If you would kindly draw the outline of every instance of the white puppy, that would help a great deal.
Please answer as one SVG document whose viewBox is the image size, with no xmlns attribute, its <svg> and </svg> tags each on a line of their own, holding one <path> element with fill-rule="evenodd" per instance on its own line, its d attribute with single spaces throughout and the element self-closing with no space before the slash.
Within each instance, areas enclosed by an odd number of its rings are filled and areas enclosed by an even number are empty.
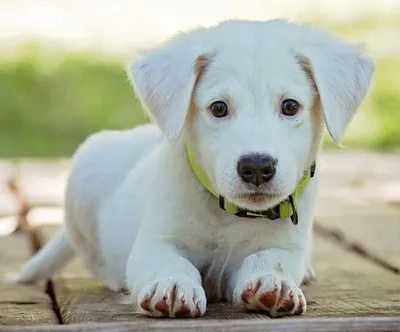
<svg viewBox="0 0 400 332">
<path fill-rule="evenodd" d="M 258 310 L 277 316 L 300 314 L 306 310 L 306 301 L 299 287 L 307 272 L 311 243 L 311 231 L 318 173 L 318 154 L 325 122 L 332 137 L 339 143 L 348 124 L 367 92 L 375 63 L 355 47 L 311 27 L 275 20 L 266 22 L 228 21 L 210 28 L 201 28 L 175 37 L 146 54 L 128 69 L 136 91 L 157 125 L 145 125 L 132 130 L 100 132 L 90 137 L 79 149 L 74 158 L 66 192 L 65 231 L 61 232 L 24 266 L 18 280 L 23 283 L 50 277 L 77 253 L 91 272 L 100 278 L 113 290 L 129 289 L 132 303 L 144 313 L 152 316 L 195 317 L 205 314 L 207 300 L 226 299 L 245 309 Z"/>
</svg>

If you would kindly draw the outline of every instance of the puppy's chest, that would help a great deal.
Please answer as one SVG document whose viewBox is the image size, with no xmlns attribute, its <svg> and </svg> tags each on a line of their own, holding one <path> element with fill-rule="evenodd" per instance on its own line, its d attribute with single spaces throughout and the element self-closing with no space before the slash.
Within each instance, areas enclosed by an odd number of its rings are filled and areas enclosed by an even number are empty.
<svg viewBox="0 0 400 332">
<path fill-rule="evenodd" d="M 270 242 L 271 230 L 265 222 L 257 221 L 249 219 L 235 220 L 222 220 L 220 226 L 215 228 L 213 239 L 213 250 L 211 258 L 216 259 L 222 256 L 232 255 L 237 256 L 241 253 L 249 253 L 267 248 Z"/>
<path fill-rule="evenodd" d="M 207 217 L 203 216 L 195 221 L 180 227 L 179 232 L 174 234 L 174 243 L 181 249 L 188 253 L 192 262 L 198 267 L 202 269 L 207 268 L 212 265 L 217 265 L 229 258 L 236 259 L 244 254 L 248 254 L 260 250 L 269 246 L 268 225 L 264 222 L 251 220 L 239 219 L 234 216 L 229 216 L 224 218 L 213 215 L 208 215 Z"/>
<path fill-rule="evenodd" d="M 212 245 L 212 249 L 207 257 L 207 260 L 201 269 L 203 279 L 203 283 L 209 298 L 222 299 L 227 290 L 226 288 L 229 283 L 228 279 L 231 274 L 239 269 L 241 264 L 246 257 L 254 253 L 271 248 L 274 248 L 277 244 L 274 239 L 275 230 L 276 226 L 272 225 L 266 220 L 259 220 L 230 218 L 230 220 L 220 220 L 220 225 L 214 228 Z"/>
<path fill-rule="evenodd" d="M 286 240 L 290 241 L 291 233 L 290 229 L 291 223 L 284 220 L 279 220 L 240 218 L 230 214 L 222 210 L 212 201 L 208 204 L 207 209 L 202 208 L 192 209 L 191 213 L 185 216 L 185 223 L 177 225 L 177 229 L 172 230 L 168 230 L 174 234 L 174 242 L 184 251 L 189 254 L 189 258 L 199 269 L 213 271 L 220 270 L 222 266 L 228 266 L 242 260 L 247 256 L 253 253 L 270 248 L 281 247 Z"/>
</svg>

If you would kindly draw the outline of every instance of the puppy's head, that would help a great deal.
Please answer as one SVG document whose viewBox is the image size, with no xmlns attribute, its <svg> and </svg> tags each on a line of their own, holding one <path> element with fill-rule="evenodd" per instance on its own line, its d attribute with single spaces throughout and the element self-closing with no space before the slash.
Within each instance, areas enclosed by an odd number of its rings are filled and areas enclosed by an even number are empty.
<svg viewBox="0 0 400 332">
<path fill-rule="evenodd" d="M 353 46 L 337 39 L 328 34 L 305 25 L 297 25 L 278 20 L 265 22 L 229 21 L 208 29 L 199 29 L 176 37 L 160 47 L 150 52 L 130 68 L 130 74 L 136 90 L 144 105 L 169 140 L 174 141 L 182 139 L 188 142 L 217 192 L 242 208 L 254 210 L 263 210 L 275 205 L 293 193 L 305 170 L 315 161 L 325 123 L 333 139 L 340 143 L 347 126 L 367 92 L 374 69 L 373 61 Z"/>
</svg>

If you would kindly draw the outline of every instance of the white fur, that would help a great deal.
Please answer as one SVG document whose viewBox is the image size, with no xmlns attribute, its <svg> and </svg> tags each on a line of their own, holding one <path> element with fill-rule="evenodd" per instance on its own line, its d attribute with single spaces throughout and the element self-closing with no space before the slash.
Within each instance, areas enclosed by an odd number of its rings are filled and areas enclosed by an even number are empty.
<svg viewBox="0 0 400 332">
<path fill-rule="evenodd" d="M 71 246 L 83 260 L 88 269 L 100 278 L 112 289 L 129 288 L 132 303 L 144 313 L 156 316 L 185 314 L 189 316 L 200 316 L 206 311 L 206 300 L 225 298 L 245 308 L 266 311 L 275 316 L 295 314 L 305 310 L 305 299 L 299 286 L 307 272 L 311 247 L 311 230 L 318 174 L 310 181 L 298 204 L 300 223 L 295 227 L 289 219 L 272 220 L 239 218 L 220 209 L 216 198 L 206 191 L 194 176 L 186 157 L 185 144 L 189 143 L 217 191 L 241 207 L 260 210 L 269 208 L 291 195 L 304 171 L 317 159 L 323 128 L 323 117 L 334 140 L 340 141 L 349 122 L 367 92 L 374 66 L 373 61 L 350 45 L 311 27 L 277 20 L 266 22 L 229 21 L 208 29 L 198 29 L 178 36 L 146 54 L 129 68 L 130 75 L 143 104 L 158 125 L 145 125 L 132 130 L 102 132 L 93 135 L 81 146 L 75 155 L 66 193 L 66 232 Z M 269 154 L 278 159 L 276 175 L 270 182 L 257 188 L 243 182 L 237 174 L 236 165 L 240 156 L 254 152 Z M 63 235 L 58 235 L 59 239 L 52 242 L 27 264 L 20 277 L 21 282 L 49 277 L 68 257 Z M 302 104 L 302 109 L 295 117 L 285 117 L 278 111 L 283 98 L 294 98 Z M 213 117 L 207 107 L 215 100 L 224 100 L 229 106 L 229 116 L 222 118 Z M 257 192 L 265 198 L 256 202 L 246 195 Z M 287 303 L 294 306 L 284 312 L 276 310 Z M 275 303 L 266 306 L 267 297 Z"/>
</svg>

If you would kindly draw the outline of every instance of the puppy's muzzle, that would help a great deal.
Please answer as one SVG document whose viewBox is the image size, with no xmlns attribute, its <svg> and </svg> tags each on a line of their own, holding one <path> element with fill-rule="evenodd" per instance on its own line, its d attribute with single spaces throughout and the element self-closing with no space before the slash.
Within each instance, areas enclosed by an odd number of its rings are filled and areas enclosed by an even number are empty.
<svg viewBox="0 0 400 332">
<path fill-rule="evenodd" d="M 276 172 L 276 166 L 277 160 L 269 155 L 261 154 L 249 154 L 241 157 L 238 162 L 237 167 L 237 171 L 239 175 L 245 183 L 250 183 L 256 186 L 260 186 L 260 185 L 269 181 L 273 178 Z"/>
</svg>

